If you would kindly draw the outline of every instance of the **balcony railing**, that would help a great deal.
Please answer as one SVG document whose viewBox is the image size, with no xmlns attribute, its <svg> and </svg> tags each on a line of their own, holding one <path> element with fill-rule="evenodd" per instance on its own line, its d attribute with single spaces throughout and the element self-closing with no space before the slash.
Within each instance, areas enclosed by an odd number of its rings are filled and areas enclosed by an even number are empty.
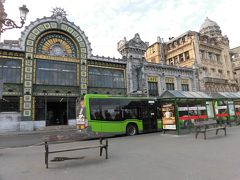
<svg viewBox="0 0 240 180">
<path fill-rule="evenodd" d="M 204 82 L 209 83 L 222 83 L 227 84 L 228 82 L 228 80 L 226 79 L 215 78 L 209 77 L 205 77 L 203 78 Z"/>
</svg>

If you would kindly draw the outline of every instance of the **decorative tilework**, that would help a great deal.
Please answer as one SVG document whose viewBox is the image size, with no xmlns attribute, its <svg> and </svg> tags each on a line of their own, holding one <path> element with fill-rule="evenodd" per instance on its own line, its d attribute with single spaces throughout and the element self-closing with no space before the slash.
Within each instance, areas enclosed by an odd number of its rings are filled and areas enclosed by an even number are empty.
<svg viewBox="0 0 240 180">
<path fill-rule="evenodd" d="M 25 80 L 32 80 L 32 74 L 29 74 L 25 73 Z"/>
<path fill-rule="evenodd" d="M 83 42 L 79 42 L 80 47 L 85 47 L 85 43 Z M 82 51 L 80 52 L 85 52 L 86 54 L 86 51 Z"/>
<path fill-rule="evenodd" d="M 27 52 L 33 52 L 33 47 L 29 46 L 27 46 L 26 49 Z"/>
<path fill-rule="evenodd" d="M 33 41 L 28 39 L 27 42 L 28 47 L 29 46 L 33 46 Z"/>
<path fill-rule="evenodd" d="M 32 66 L 32 60 L 25 60 L 25 65 L 28 66 Z"/>
<path fill-rule="evenodd" d="M 78 36 L 79 36 L 78 32 L 74 31 L 73 31 L 72 35 L 76 38 Z"/>
<path fill-rule="evenodd" d="M 86 71 L 86 67 L 88 66 L 84 65 L 81 65 L 81 70 Z"/>
<path fill-rule="evenodd" d="M 67 30 L 70 34 L 71 33 L 74 31 L 73 28 L 69 27 L 68 26 Z"/>
<path fill-rule="evenodd" d="M 31 116 L 31 110 L 24 110 L 23 115 L 26 116 Z"/>
<path fill-rule="evenodd" d="M 31 95 L 24 95 L 24 101 L 31 101 Z"/>
<path fill-rule="evenodd" d="M 78 42 L 84 41 L 83 40 L 81 36 L 79 36 L 76 38 Z"/>
<path fill-rule="evenodd" d="M 68 26 L 65 24 L 61 24 L 61 29 L 66 31 Z"/>
<path fill-rule="evenodd" d="M 49 23 L 45 23 L 42 25 L 46 28 L 44 29 L 50 29 L 51 27 Z"/>
<path fill-rule="evenodd" d="M 27 92 L 31 94 L 32 94 L 32 89 L 30 88 L 24 88 L 24 94 L 28 93 Z"/>
<path fill-rule="evenodd" d="M 87 94 L 87 90 L 81 90 L 81 95 Z"/>
<path fill-rule="evenodd" d="M 81 77 L 81 82 L 86 83 L 87 82 L 87 78 L 83 77 Z"/>
<path fill-rule="evenodd" d="M 30 33 L 28 37 L 29 39 L 34 40 L 36 39 L 36 35 L 35 35 L 32 33 Z"/>
<path fill-rule="evenodd" d="M 39 35 L 40 33 L 40 31 L 36 28 L 32 30 L 32 33 L 36 35 Z"/>
<path fill-rule="evenodd" d="M 24 109 L 31 109 L 31 102 L 24 102 Z"/>
<path fill-rule="evenodd" d="M 45 28 L 42 24 L 37 27 L 39 30 L 40 32 L 41 30 L 41 32 L 45 30 Z"/>
<path fill-rule="evenodd" d="M 82 71 L 81 74 L 82 77 L 86 77 L 87 75 L 85 71 Z"/>
<path fill-rule="evenodd" d="M 25 72 L 30 73 L 32 73 L 32 67 L 25 67 Z"/>
<path fill-rule="evenodd" d="M 25 57 L 28 59 L 28 58 L 32 59 L 32 53 L 26 53 Z"/>
<path fill-rule="evenodd" d="M 32 82 L 30 81 L 25 81 L 24 84 L 25 87 L 31 87 L 32 86 Z"/>
<path fill-rule="evenodd" d="M 81 58 L 87 58 L 87 55 L 85 53 L 81 53 Z"/>
<path fill-rule="evenodd" d="M 52 28 L 57 28 L 57 23 L 56 22 L 52 22 L 50 23 L 51 27 Z"/>
<path fill-rule="evenodd" d="M 87 89 L 87 85 L 85 84 L 81 84 L 81 89 Z"/>
</svg>

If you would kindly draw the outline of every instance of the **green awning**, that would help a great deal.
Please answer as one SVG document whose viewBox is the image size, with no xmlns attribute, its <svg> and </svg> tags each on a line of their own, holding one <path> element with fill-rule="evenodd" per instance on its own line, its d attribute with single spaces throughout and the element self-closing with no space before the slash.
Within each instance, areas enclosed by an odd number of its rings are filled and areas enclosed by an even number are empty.
<svg viewBox="0 0 240 180">
<path fill-rule="evenodd" d="M 188 99 L 212 99 L 212 97 L 207 94 L 203 92 L 197 91 L 198 92 L 188 91 L 182 91 L 172 90 L 168 90 L 164 92 L 160 95 L 160 98 L 171 98 Z"/>
</svg>

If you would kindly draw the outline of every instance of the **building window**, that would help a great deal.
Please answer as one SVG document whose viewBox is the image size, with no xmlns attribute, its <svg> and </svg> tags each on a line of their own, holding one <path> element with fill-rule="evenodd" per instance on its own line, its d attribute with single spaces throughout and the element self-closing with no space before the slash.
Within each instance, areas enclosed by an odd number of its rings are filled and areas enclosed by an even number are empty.
<svg viewBox="0 0 240 180">
<path fill-rule="evenodd" d="M 3 79 L 3 82 L 8 83 L 20 83 L 21 73 L 21 61 L 19 60 L 9 60 L 5 59 L 7 60 L 1 60 L 0 63 L 0 79 Z"/>
<path fill-rule="evenodd" d="M 230 71 L 227 71 L 227 76 L 230 77 Z"/>
<path fill-rule="evenodd" d="M 184 61 L 183 54 L 180 54 L 179 57 L 179 61 L 182 62 Z"/>
<path fill-rule="evenodd" d="M 209 52 L 208 55 L 208 59 L 211 60 L 213 59 L 213 57 L 212 53 Z"/>
<path fill-rule="evenodd" d="M 182 84 L 182 91 L 189 91 L 189 85 L 187 84 Z"/>
<path fill-rule="evenodd" d="M 217 62 L 217 63 L 221 63 L 220 55 L 218 54 L 216 54 Z"/>
<path fill-rule="evenodd" d="M 190 59 L 189 51 L 185 51 L 187 52 L 184 52 L 185 58 L 186 60 Z"/>
<path fill-rule="evenodd" d="M 77 85 L 77 74 L 76 69 L 77 71 L 76 64 L 74 63 L 61 62 L 53 61 L 41 60 L 37 60 L 37 64 L 36 83 L 39 84 L 58 85 L 69 85 L 73 86 Z"/>
<path fill-rule="evenodd" d="M 172 59 L 174 59 L 174 63 L 173 61 L 174 64 L 178 64 L 179 61 L 177 56 L 176 56 Z"/>
<path fill-rule="evenodd" d="M 218 70 L 218 77 L 221 78 L 222 78 L 222 70 Z"/>
<path fill-rule="evenodd" d="M 2 99 L 0 99 L 0 112 L 19 112 L 19 103 L 20 105 L 19 97 L 4 97 L 4 95 Z"/>
<path fill-rule="evenodd" d="M 204 59 L 204 51 L 200 50 L 200 58 L 203 59 Z"/>
<path fill-rule="evenodd" d="M 109 69 L 103 68 L 89 67 L 89 87 L 94 87 L 111 88 L 124 88 L 124 71 L 122 70 Z"/>
<path fill-rule="evenodd" d="M 174 87 L 174 83 L 166 83 L 166 89 L 169 90 L 174 90 L 175 88 Z"/>
<path fill-rule="evenodd" d="M 215 69 L 213 68 L 211 68 L 210 75 L 210 77 L 214 77 L 215 75 Z"/>
<path fill-rule="evenodd" d="M 158 96 L 158 83 L 156 82 L 148 82 L 148 90 L 149 96 Z"/>
</svg>

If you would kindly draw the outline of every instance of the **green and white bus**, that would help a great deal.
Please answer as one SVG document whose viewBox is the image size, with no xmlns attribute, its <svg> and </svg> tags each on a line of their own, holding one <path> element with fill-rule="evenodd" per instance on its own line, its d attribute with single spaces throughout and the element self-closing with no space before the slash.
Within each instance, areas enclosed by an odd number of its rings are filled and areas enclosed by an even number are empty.
<svg viewBox="0 0 240 180">
<path fill-rule="evenodd" d="M 134 135 L 139 133 L 146 132 L 152 132 L 162 130 L 162 125 L 160 117 L 160 112 L 155 99 L 138 97 L 128 97 L 116 96 L 93 94 L 88 94 L 84 96 L 85 111 L 87 123 L 92 132 L 99 132 L 121 134 Z"/>
</svg>

